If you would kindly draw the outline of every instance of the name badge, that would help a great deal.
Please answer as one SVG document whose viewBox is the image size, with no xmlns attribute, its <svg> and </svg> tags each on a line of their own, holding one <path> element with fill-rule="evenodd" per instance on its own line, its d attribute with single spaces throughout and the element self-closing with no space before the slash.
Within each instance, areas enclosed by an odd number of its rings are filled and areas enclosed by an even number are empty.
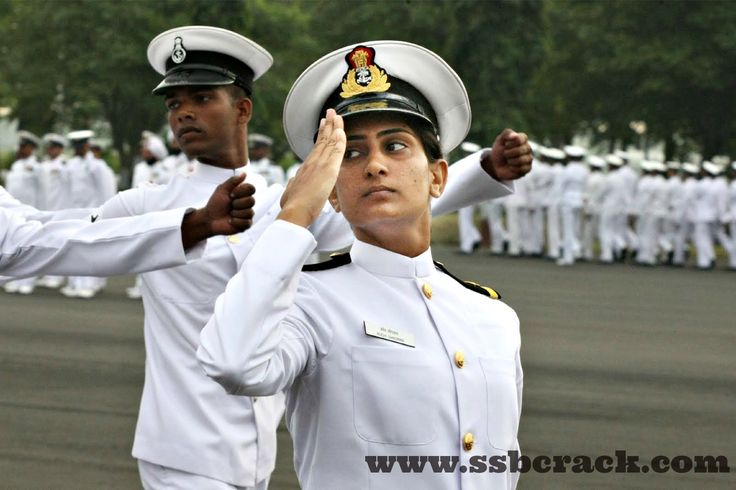
<svg viewBox="0 0 736 490">
<path fill-rule="evenodd" d="M 381 326 L 371 322 L 364 321 L 364 330 L 366 335 L 390 341 L 411 347 L 415 347 L 414 333 L 400 332 L 395 329 Z"/>
</svg>

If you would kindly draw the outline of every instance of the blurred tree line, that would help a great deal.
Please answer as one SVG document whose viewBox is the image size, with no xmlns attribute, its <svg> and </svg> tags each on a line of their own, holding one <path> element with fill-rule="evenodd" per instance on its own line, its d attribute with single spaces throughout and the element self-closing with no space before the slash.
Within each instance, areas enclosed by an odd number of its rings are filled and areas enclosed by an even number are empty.
<svg viewBox="0 0 736 490">
<path fill-rule="evenodd" d="M 278 156 L 288 150 L 281 134 L 281 108 L 292 82 L 305 67 L 325 53 L 347 44 L 374 39 L 397 39 L 419 43 L 437 52 L 455 68 L 467 86 L 474 112 L 470 140 L 485 144 L 505 126 L 527 131 L 536 141 L 559 146 L 585 131 L 596 141 L 611 148 L 648 139 L 666 142 L 666 158 L 681 157 L 692 147 L 707 157 L 717 154 L 736 154 L 735 128 L 736 11 L 731 1 L 642 1 L 516 0 L 494 1 L 464 0 L 401 0 L 379 1 L 298 0 L 288 1 L 241 0 L 0 0 L 0 53 L 4 62 L 0 75 L 0 106 L 11 107 L 20 127 L 40 133 L 89 127 L 104 120 L 109 125 L 112 142 L 125 166 L 132 165 L 142 129 L 162 130 L 166 122 L 162 100 L 149 94 L 160 78 L 148 65 L 145 48 L 156 34 L 177 25 L 204 24 L 227 28 L 246 35 L 267 48 L 276 59 L 273 68 L 256 83 L 255 112 L 250 131 L 276 136 Z M 634 132 L 631 121 L 644 121 L 647 132 Z"/>
</svg>

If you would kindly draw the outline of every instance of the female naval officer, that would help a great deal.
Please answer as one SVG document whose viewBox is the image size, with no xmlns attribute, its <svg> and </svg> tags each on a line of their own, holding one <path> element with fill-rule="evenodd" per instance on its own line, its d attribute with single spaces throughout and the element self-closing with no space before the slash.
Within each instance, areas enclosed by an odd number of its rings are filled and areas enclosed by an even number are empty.
<svg viewBox="0 0 736 490">
<path fill-rule="evenodd" d="M 307 490 L 340 489 L 514 489 L 518 475 L 508 470 L 507 451 L 518 449 L 517 435 L 522 393 L 519 321 L 514 311 L 500 301 L 495 291 L 457 279 L 431 257 L 429 198 L 440 196 L 446 185 L 447 163 L 443 156 L 465 139 L 471 120 L 467 94 L 460 78 L 438 55 L 418 45 L 395 41 L 376 41 L 339 49 L 312 64 L 295 82 L 285 104 L 284 125 L 291 147 L 305 162 L 283 196 L 280 216 L 260 237 L 238 273 L 217 300 L 215 313 L 202 332 L 197 356 L 206 373 L 232 394 L 256 396 L 287 392 L 287 423 L 294 442 L 294 460 L 301 487 Z M 320 265 L 302 267 L 317 243 L 306 227 L 317 217 L 326 200 L 349 221 L 357 238 L 350 252 Z M 448 462 L 440 471 L 437 462 Z"/>
</svg>

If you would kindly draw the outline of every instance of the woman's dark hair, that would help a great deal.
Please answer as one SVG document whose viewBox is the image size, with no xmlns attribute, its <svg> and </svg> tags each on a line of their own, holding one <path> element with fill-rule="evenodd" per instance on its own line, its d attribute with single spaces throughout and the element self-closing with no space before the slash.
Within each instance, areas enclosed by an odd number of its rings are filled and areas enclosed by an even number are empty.
<svg viewBox="0 0 736 490">
<path fill-rule="evenodd" d="M 406 122 L 418 136 L 423 147 L 426 155 L 431 162 L 435 162 L 443 158 L 438 135 L 430 123 L 419 118 L 407 116 L 409 117 L 405 117 Z"/>
</svg>

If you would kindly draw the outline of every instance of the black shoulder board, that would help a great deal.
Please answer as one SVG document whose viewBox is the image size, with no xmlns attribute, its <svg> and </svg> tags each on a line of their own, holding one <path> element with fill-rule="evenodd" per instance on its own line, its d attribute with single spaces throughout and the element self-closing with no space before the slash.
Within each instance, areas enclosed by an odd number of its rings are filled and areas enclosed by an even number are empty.
<svg viewBox="0 0 736 490">
<path fill-rule="evenodd" d="M 489 287 L 483 286 L 477 283 L 470 281 L 465 281 L 456 277 L 447 270 L 443 264 L 437 261 L 434 261 L 435 267 L 449 276 L 468 289 L 488 297 L 492 299 L 501 299 L 501 295 L 495 290 Z"/>
<path fill-rule="evenodd" d="M 335 268 L 351 263 L 351 258 L 349 253 L 337 253 L 331 255 L 329 260 L 322 262 L 314 264 L 308 264 L 303 266 L 302 269 L 303 272 L 309 272 L 326 270 Z"/>
</svg>

